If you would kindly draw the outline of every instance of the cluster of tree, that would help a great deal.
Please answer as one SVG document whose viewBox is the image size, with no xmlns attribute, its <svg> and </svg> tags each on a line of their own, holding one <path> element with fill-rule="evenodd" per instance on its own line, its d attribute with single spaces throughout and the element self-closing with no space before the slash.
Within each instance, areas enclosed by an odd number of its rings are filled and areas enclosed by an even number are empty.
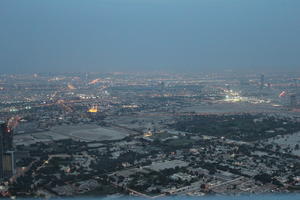
<svg viewBox="0 0 300 200">
<path fill-rule="evenodd" d="M 169 126 L 175 129 L 181 131 L 206 135 L 219 136 L 219 137 L 223 136 L 227 138 L 238 140 L 250 141 L 254 141 L 268 138 L 273 137 L 277 135 L 287 134 L 299 131 L 300 129 L 299 122 L 292 121 L 287 119 L 276 118 L 272 116 L 266 116 L 258 114 L 257 115 L 245 114 L 241 114 L 239 115 L 200 115 L 188 117 L 179 120 L 175 123 Z"/>
<path fill-rule="evenodd" d="M 254 179 L 263 183 L 263 184 L 270 183 L 271 183 L 280 187 L 283 187 L 283 184 L 275 178 L 270 175 L 266 173 L 261 173 L 259 174 L 255 176 L 254 175 Z"/>
<path fill-rule="evenodd" d="M 112 159 L 109 154 L 103 155 L 98 157 L 96 161 L 97 162 L 92 162 L 90 167 L 93 169 L 94 169 L 101 173 L 110 172 L 120 169 L 124 168 L 122 164 L 125 162 L 126 162 L 133 165 L 135 162 L 136 161 L 140 160 L 140 159 L 145 157 L 145 155 L 137 153 L 132 151 L 128 151 L 128 152 L 122 154 L 116 159 Z M 150 164 L 150 162 L 148 160 L 146 163 Z"/>
</svg>

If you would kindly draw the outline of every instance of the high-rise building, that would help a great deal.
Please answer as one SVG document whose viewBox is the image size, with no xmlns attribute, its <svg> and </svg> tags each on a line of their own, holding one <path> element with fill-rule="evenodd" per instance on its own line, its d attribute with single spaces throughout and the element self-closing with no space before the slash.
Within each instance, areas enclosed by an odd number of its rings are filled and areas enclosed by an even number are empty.
<svg viewBox="0 0 300 200">
<path fill-rule="evenodd" d="M 5 122 L 1 121 L 0 122 L 0 179 L 4 178 L 3 169 L 3 154 L 4 150 L 3 143 L 3 139 L 4 131 L 6 126 Z"/>
<path fill-rule="evenodd" d="M 4 131 L 3 142 L 3 146 L 5 151 L 12 151 L 13 149 L 13 133 L 11 129 L 10 129 L 6 126 Z"/>
<path fill-rule="evenodd" d="M 14 171 L 14 160 L 13 141 L 13 133 L 11 129 L 6 125 L 8 124 L 0 120 L 0 179 L 7 178 L 8 178 L 13 175 Z"/>
<path fill-rule="evenodd" d="M 297 101 L 296 94 L 291 94 L 290 97 L 290 106 L 293 108 L 297 106 Z"/>
<path fill-rule="evenodd" d="M 294 79 L 294 87 L 297 88 L 298 88 L 298 80 L 296 79 Z"/>
<path fill-rule="evenodd" d="M 13 176 L 15 167 L 15 164 L 14 159 L 15 161 L 14 155 L 14 151 L 6 151 L 3 155 L 2 163 L 3 169 L 3 176 L 4 178 L 8 178 L 12 176 Z"/>
<path fill-rule="evenodd" d="M 260 78 L 260 90 L 262 90 L 264 86 L 265 78 L 263 74 L 262 74 Z"/>
</svg>

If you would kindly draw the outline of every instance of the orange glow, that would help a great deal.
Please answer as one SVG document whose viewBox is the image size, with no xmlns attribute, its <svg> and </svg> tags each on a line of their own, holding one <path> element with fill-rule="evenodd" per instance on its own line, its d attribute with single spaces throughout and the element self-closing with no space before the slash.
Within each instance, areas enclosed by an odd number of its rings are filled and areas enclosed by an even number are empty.
<svg viewBox="0 0 300 200">
<path fill-rule="evenodd" d="M 151 131 L 147 131 L 149 132 L 144 133 L 144 137 L 149 137 L 153 135 Z"/>
<path fill-rule="evenodd" d="M 97 113 L 98 111 L 98 107 L 97 106 L 93 106 L 87 111 L 90 113 Z"/>
<path fill-rule="evenodd" d="M 73 90 L 77 89 L 71 84 L 68 84 L 67 88 L 68 86 L 68 89 Z"/>
<path fill-rule="evenodd" d="M 87 84 L 91 85 L 101 82 L 101 79 L 98 78 L 98 79 L 93 80 Z"/>
</svg>

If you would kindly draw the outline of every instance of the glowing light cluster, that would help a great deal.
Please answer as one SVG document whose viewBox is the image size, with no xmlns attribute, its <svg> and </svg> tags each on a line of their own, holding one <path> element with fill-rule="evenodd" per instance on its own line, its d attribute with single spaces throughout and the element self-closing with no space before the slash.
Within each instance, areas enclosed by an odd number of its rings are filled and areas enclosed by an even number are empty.
<svg viewBox="0 0 300 200">
<path fill-rule="evenodd" d="M 67 88 L 68 86 L 68 89 L 73 90 L 77 89 L 71 84 L 68 84 Z"/>
<path fill-rule="evenodd" d="M 102 80 L 98 78 L 98 79 L 93 80 L 87 84 L 91 85 L 101 82 Z"/>
<path fill-rule="evenodd" d="M 151 131 L 147 131 L 149 132 L 144 133 L 144 137 L 149 137 L 153 135 Z"/>
<path fill-rule="evenodd" d="M 93 106 L 87 111 L 90 113 L 97 113 L 98 111 L 98 107 L 97 106 Z"/>
</svg>

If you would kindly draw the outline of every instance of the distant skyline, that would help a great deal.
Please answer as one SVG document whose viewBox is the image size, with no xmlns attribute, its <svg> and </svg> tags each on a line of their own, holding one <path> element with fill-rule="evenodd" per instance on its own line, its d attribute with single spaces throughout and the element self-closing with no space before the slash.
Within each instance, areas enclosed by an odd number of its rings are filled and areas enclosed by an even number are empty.
<svg viewBox="0 0 300 200">
<path fill-rule="evenodd" d="M 300 14 L 300 0 L 149 0 L 52 0 L 48 1 L 32 0 L 20 1 L 0 0 L 0 73 L 70 72 L 153 71 L 196 71 L 194 72 L 225 70 L 294 71 L 300 71 L 300 28 L 299 24 Z"/>
</svg>

